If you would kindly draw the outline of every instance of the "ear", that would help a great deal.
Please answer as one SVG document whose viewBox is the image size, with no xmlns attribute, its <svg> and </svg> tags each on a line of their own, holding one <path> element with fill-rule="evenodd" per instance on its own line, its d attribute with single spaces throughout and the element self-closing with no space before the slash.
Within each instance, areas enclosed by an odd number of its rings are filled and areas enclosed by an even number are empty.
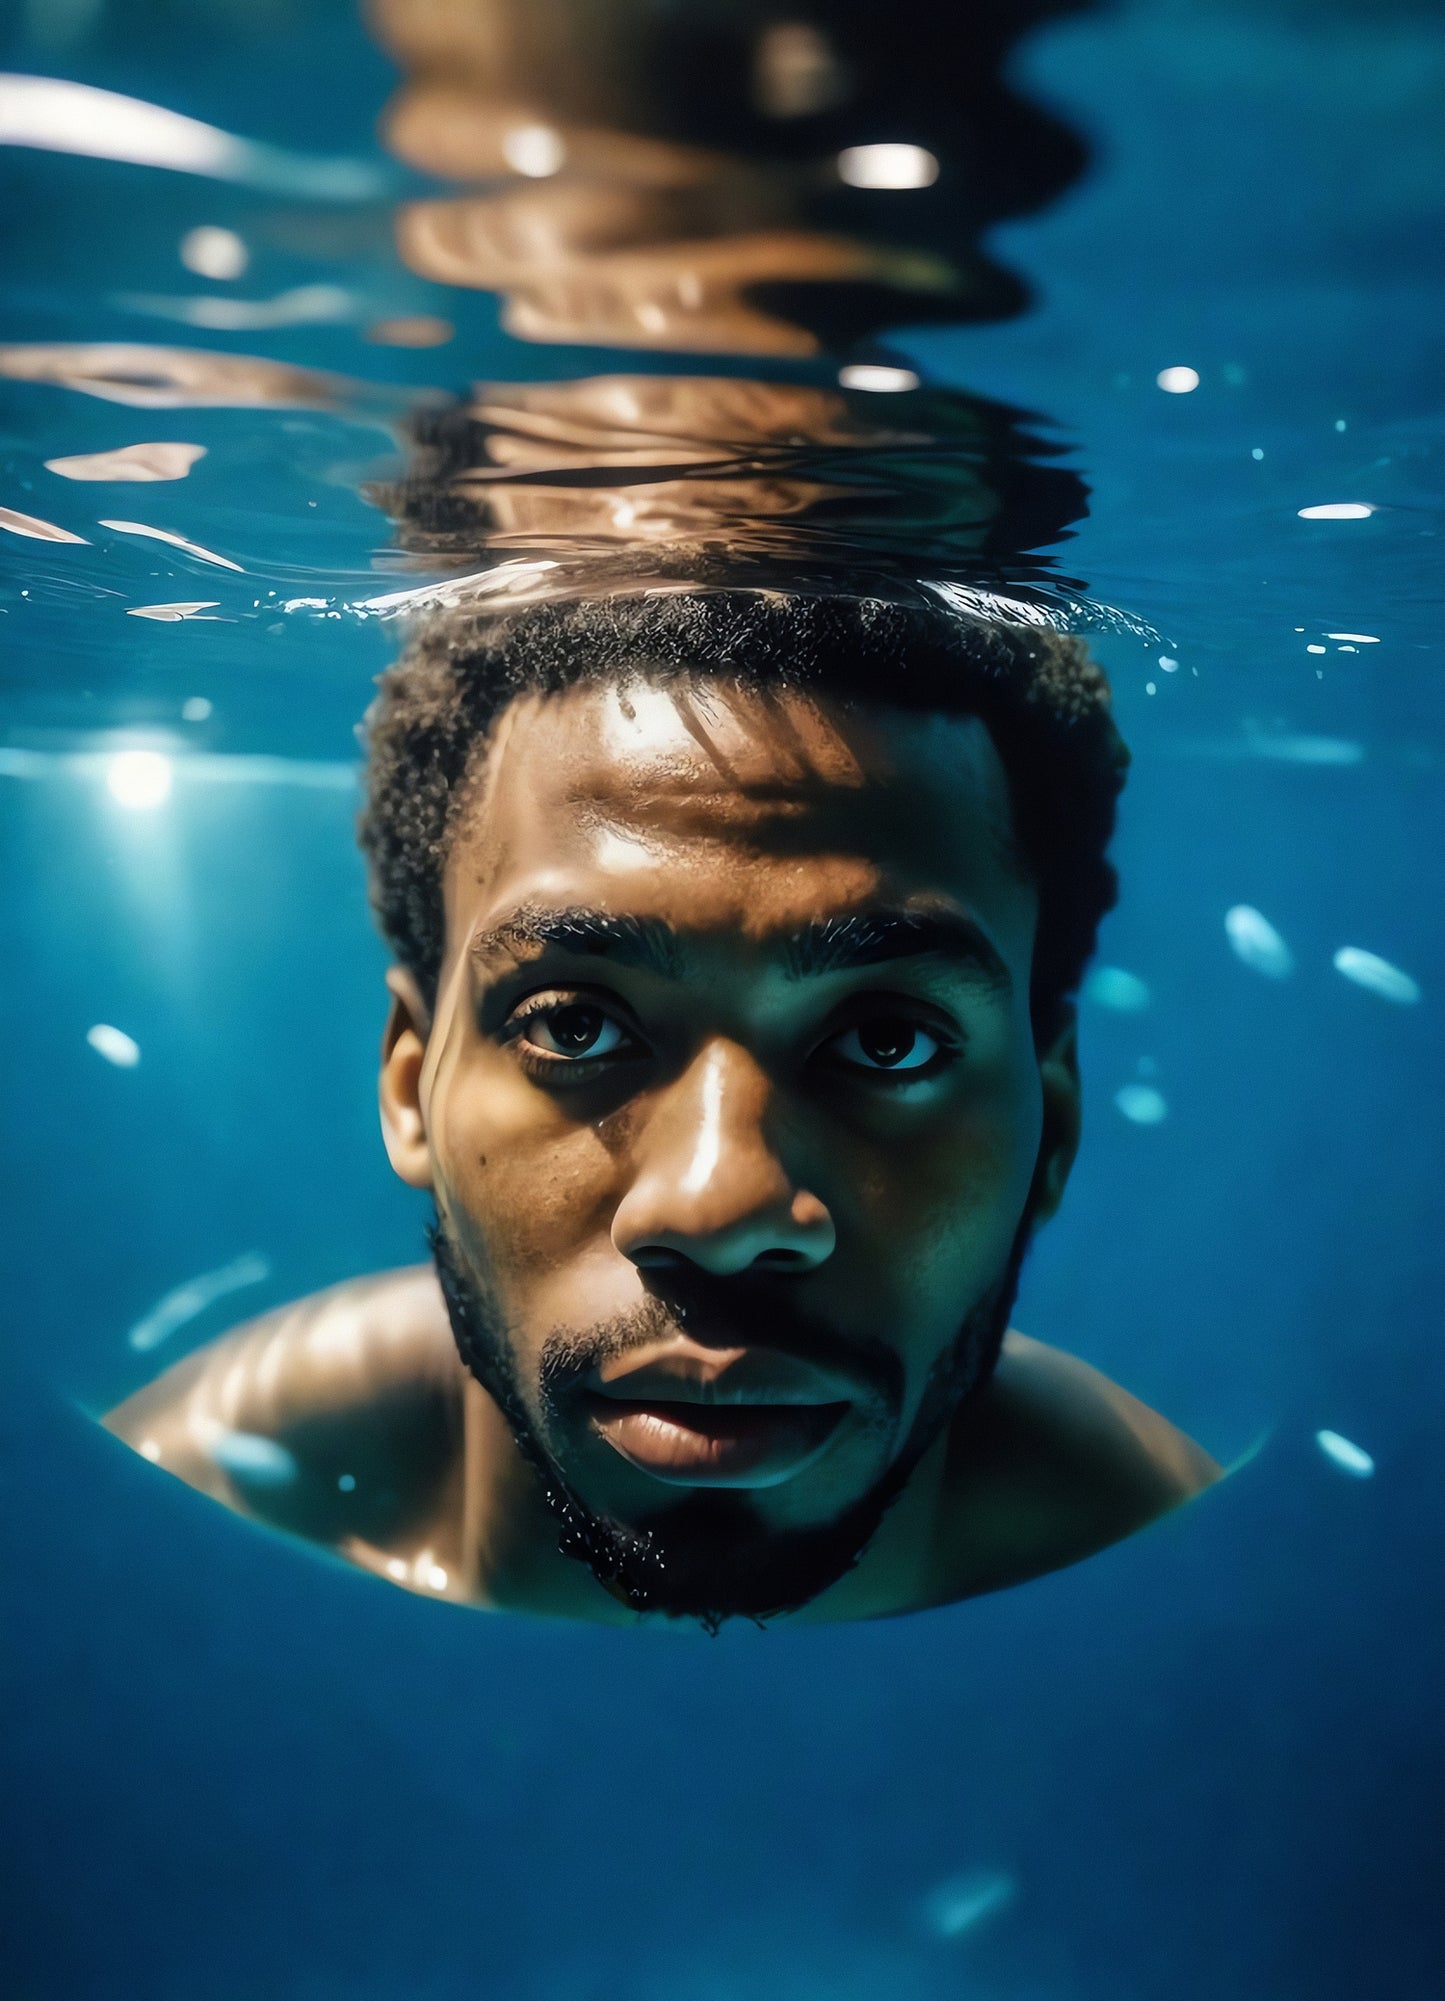
<svg viewBox="0 0 1445 2001">
<path fill-rule="evenodd" d="M 402 1180 L 417 1189 L 432 1187 L 432 1169 L 421 1099 L 421 1075 L 431 1020 L 414 977 L 401 966 L 389 968 L 385 981 L 392 997 L 382 1040 L 379 1080 L 379 1104 L 384 1140 L 393 1169 Z"/>
<path fill-rule="evenodd" d="M 1065 1012 L 1050 1044 L 1038 1054 L 1043 1097 L 1043 1127 L 1032 1192 L 1031 1213 L 1035 1227 L 1051 1218 L 1059 1206 L 1080 1142 L 1082 1108 L 1077 1046 L 1077 1017 L 1071 1006 Z"/>
</svg>

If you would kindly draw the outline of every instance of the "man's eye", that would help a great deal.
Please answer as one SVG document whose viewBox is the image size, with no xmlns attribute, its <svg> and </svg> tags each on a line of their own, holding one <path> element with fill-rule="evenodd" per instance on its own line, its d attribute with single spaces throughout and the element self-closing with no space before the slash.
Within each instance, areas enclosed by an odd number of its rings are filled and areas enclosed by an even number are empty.
<svg viewBox="0 0 1445 2001">
<path fill-rule="evenodd" d="M 860 1069 L 898 1074 L 926 1070 L 943 1054 L 945 1046 L 940 1039 L 906 1018 L 881 1016 L 862 1022 L 834 1038 L 827 1047 L 832 1059 Z"/>
<path fill-rule="evenodd" d="M 521 1024 L 521 1038 L 535 1049 L 555 1059 L 577 1061 L 593 1059 L 613 1054 L 630 1045 L 631 1039 L 623 1028 L 600 1007 L 582 1002 L 538 1010 L 524 1017 Z"/>
</svg>

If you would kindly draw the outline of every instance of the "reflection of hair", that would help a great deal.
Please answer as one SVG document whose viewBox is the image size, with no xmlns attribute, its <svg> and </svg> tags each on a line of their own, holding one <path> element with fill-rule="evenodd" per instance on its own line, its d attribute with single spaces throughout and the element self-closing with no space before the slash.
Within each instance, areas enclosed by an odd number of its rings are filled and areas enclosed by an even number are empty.
<svg viewBox="0 0 1445 2001">
<path fill-rule="evenodd" d="M 359 835 L 369 863 L 373 905 L 386 939 L 431 998 L 445 945 L 441 878 L 470 775 L 495 717 L 516 695 L 624 680 L 712 677 L 915 710 L 978 715 L 987 726 L 1009 776 L 1017 840 L 1041 895 L 1032 994 L 1036 1025 L 1045 1030 L 1079 981 L 1118 882 L 1106 854 L 1128 755 L 1110 717 L 1108 682 L 1079 639 L 1053 631 L 966 619 L 944 610 L 856 597 L 722 589 L 581 598 L 488 617 L 438 618 L 384 676 L 368 719 L 369 757 Z"/>
</svg>

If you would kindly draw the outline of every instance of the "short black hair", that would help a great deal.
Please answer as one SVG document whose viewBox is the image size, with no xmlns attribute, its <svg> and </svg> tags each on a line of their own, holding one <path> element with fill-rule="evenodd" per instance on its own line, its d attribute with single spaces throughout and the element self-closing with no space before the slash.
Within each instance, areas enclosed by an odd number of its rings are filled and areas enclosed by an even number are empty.
<svg viewBox="0 0 1445 2001">
<path fill-rule="evenodd" d="M 979 717 L 988 729 L 1008 775 L 1017 841 L 1041 898 L 1030 991 L 1036 1031 L 1046 1033 L 1080 983 L 1101 919 L 1117 898 L 1117 877 L 1107 853 L 1129 755 L 1112 721 L 1108 681 L 1080 638 L 1049 629 L 960 613 L 941 601 L 900 602 L 840 592 L 673 586 L 661 590 L 580 595 L 503 612 L 437 612 L 383 677 L 363 727 L 367 756 L 359 839 L 368 861 L 372 904 L 382 932 L 431 1004 L 444 952 L 442 873 L 494 720 L 517 696 L 626 681 L 706 678 L 807 691 L 823 699 Z"/>
</svg>

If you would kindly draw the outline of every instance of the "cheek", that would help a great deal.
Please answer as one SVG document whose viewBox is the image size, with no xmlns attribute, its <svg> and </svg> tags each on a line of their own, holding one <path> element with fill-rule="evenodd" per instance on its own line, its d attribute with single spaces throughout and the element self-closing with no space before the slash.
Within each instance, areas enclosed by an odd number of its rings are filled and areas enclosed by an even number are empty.
<svg viewBox="0 0 1445 2001">
<path fill-rule="evenodd" d="M 1012 1066 L 993 1080 L 985 1080 L 946 1115 L 871 1161 L 857 1193 L 860 1247 L 875 1270 L 888 1270 L 927 1320 L 936 1312 L 951 1325 L 997 1279 L 1013 1243 L 1029 1195 L 1042 1131 L 1042 1096 L 1034 1064 Z"/>
<path fill-rule="evenodd" d="M 486 1264 L 491 1281 L 504 1296 L 520 1285 L 534 1285 L 574 1261 L 600 1233 L 604 1236 L 615 1201 L 615 1164 L 593 1128 L 562 1118 L 547 1098 L 525 1082 L 501 1052 L 473 1049 L 439 1070 L 432 1101 L 431 1142 L 440 1190 L 452 1216 Z"/>
</svg>

